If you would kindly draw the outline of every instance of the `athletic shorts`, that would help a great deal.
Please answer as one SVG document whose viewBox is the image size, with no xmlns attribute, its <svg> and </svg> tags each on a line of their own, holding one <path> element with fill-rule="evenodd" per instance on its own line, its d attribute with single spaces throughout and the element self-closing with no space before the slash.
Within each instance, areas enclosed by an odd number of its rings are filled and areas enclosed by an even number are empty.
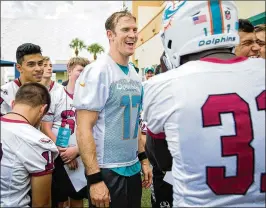
<svg viewBox="0 0 266 208">
<path fill-rule="evenodd" d="M 109 169 L 101 169 L 102 176 L 104 181 L 106 185 L 109 190 L 111 198 L 110 207 L 111 208 L 141 208 L 142 186 L 141 177 L 140 173 L 134 175 L 129 177 L 120 175 L 113 171 Z M 94 208 L 96 207 L 92 205 L 90 198 L 89 199 L 89 208 Z M 88 182 L 88 188 L 89 186 L 89 180 Z"/>
<path fill-rule="evenodd" d="M 62 202 L 67 201 L 69 197 L 75 200 L 81 200 L 88 197 L 87 187 L 85 187 L 78 192 L 76 192 L 74 187 L 71 182 L 64 167 L 64 164 L 60 156 L 58 156 L 55 161 L 55 168 L 53 172 L 52 183 L 52 200 L 53 205 L 57 204 L 58 202 Z"/>
<path fill-rule="evenodd" d="M 173 186 L 163 180 L 165 173 L 163 172 L 159 169 L 155 167 L 153 167 L 153 185 L 151 191 L 152 191 L 151 196 L 151 200 L 152 208 L 172 208 L 173 204 Z"/>
</svg>

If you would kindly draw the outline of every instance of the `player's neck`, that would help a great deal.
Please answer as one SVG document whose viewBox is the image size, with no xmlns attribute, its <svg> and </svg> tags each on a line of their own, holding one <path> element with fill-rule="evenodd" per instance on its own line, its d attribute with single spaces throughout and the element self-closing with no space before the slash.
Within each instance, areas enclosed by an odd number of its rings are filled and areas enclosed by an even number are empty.
<svg viewBox="0 0 266 208">
<path fill-rule="evenodd" d="M 74 81 L 70 79 L 69 80 L 69 81 L 66 87 L 67 92 L 70 94 L 74 94 L 75 86 L 75 81 Z"/>
<path fill-rule="evenodd" d="M 51 78 L 44 78 L 43 76 L 41 83 L 42 84 L 47 87 L 50 86 L 51 82 L 52 82 Z"/>
<path fill-rule="evenodd" d="M 187 62 L 191 61 L 200 60 L 202 58 L 207 58 L 205 57 L 212 58 L 217 58 L 225 60 L 230 59 L 234 57 L 235 57 L 235 53 L 234 55 L 231 51 L 231 49 L 212 49 L 214 50 L 210 50 L 197 53 L 193 54 L 190 54 L 182 57 L 181 60 L 181 65 L 186 63 Z"/>
<path fill-rule="evenodd" d="M 31 81 L 26 79 L 24 76 L 21 76 L 17 79 L 19 79 L 21 85 L 25 84 L 23 83 L 31 82 Z"/>
<path fill-rule="evenodd" d="M 12 114 L 12 113 L 5 115 L 5 117 L 13 120 L 17 120 L 22 121 L 29 122 L 30 125 L 34 126 L 35 124 L 36 118 L 36 114 L 38 110 L 37 108 L 33 108 L 29 106 L 21 104 L 18 104 L 14 106 L 12 112 L 16 113 L 18 114 Z"/>
<path fill-rule="evenodd" d="M 111 48 L 109 52 L 110 57 L 118 64 L 122 65 L 123 66 L 127 66 L 129 61 L 129 57 L 127 56 L 122 55 L 118 50 L 115 50 Z"/>
</svg>

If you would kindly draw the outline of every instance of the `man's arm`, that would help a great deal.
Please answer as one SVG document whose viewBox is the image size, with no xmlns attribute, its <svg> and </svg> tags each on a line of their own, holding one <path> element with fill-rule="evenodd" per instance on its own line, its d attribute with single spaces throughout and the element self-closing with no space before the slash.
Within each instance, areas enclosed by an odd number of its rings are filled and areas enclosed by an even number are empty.
<svg viewBox="0 0 266 208">
<path fill-rule="evenodd" d="M 84 164 L 87 176 L 101 172 L 97 161 L 97 155 L 95 142 L 93 136 L 93 128 L 97 121 L 99 113 L 94 111 L 82 110 L 76 110 L 77 118 L 77 141 L 79 148 L 81 157 Z M 109 191 L 104 182 L 103 181 L 93 184 L 89 184 L 90 195 L 93 205 L 96 205 L 96 207 L 109 207 L 110 198 Z"/>
<path fill-rule="evenodd" d="M 146 135 L 142 134 L 141 130 L 139 128 L 139 135 L 138 150 L 140 152 L 144 152 L 145 150 L 146 139 Z"/>
<path fill-rule="evenodd" d="M 51 207 L 51 187 L 52 179 L 52 175 L 50 172 L 50 174 L 39 176 L 32 176 L 31 179 L 32 201 L 32 207 Z"/>
<path fill-rule="evenodd" d="M 51 122 L 42 121 L 41 124 L 41 131 L 46 135 L 53 140 L 54 144 L 56 141 L 56 137 L 52 131 L 52 127 L 53 123 Z"/>
<path fill-rule="evenodd" d="M 146 188 L 149 188 L 152 182 L 152 171 L 150 167 L 150 163 L 149 163 L 148 159 L 145 159 L 141 161 L 142 171 L 144 175 L 144 179 L 142 183 L 142 186 Z M 141 133 L 141 129 L 139 127 L 138 140 L 139 140 L 138 145 L 138 152 L 140 153 L 145 152 L 146 136 Z"/>
<path fill-rule="evenodd" d="M 93 136 L 93 126 L 95 125 L 98 118 L 98 112 L 92 111 L 82 110 L 78 110 L 76 111 L 77 117 L 77 141 L 79 148 L 81 157 L 85 166 L 86 174 L 90 175 L 101 171 L 98 165 L 97 158 L 96 147 L 95 142 Z"/>
</svg>

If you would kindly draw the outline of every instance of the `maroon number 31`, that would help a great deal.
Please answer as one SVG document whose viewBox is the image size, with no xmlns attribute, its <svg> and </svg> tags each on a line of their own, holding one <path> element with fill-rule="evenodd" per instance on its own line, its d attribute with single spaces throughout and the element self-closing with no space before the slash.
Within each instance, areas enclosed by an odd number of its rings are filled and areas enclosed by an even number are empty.
<svg viewBox="0 0 266 208">
<path fill-rule="evenodd" d="M 219 167 L 206 167 L 207 184 L 214 193 L 218 195 L 235 194 L 244 195 L 248 190 L 254 181 L 254 149 L 250 144 L 254 138 L 249 104 L 236 93 L 231 93 L 233 94 L 210 95 L 202 107 L 203 127 L 219 126 L 222 125 L 220 115 L 226 113 L 232 113 L 235 123 L 235 135 L 225 136 L 221 136 L 221 141 L 222 157 L 237 156 L 237 170 L 235 176 L 226 177 L 225 174 L 226 167 L 223 166 Z M 260 111 L 265 110 L 266 90 L 259 94 L 256 98 L 257 110 Z M 260 192 L 266 192 L 266 172 L 261 175 L 261 185 Z"/>
</svg>

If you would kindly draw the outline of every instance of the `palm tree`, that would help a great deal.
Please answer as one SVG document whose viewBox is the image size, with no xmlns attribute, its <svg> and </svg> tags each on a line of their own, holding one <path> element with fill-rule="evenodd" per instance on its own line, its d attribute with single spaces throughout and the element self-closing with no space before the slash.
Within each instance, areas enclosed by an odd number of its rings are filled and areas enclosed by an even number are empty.
<svg viewBox="0 0 266 208">
<path fill-rule="evenodd" d="M 79 53 L 82 49 L 86 48 L 86 46 L 84 42 L 84 41 L 81 40 L 77 38 L 76 38 L 74 39 L 73 39 L 69 45 L 69 47 L 75 50 L 75 54 L 77 57 Z"/>
<path fill-rule="evenodd" d="M 92 44 L 87 47 L 87 51 L 92 54 L 94 55 L 94 60 L 98 59 L 97 58 L 97 54 L 99 54 L 103 52 L 104 52 L 104 48 L 100 45 L 98 43 L 94 43 Z"/>
</svg>

